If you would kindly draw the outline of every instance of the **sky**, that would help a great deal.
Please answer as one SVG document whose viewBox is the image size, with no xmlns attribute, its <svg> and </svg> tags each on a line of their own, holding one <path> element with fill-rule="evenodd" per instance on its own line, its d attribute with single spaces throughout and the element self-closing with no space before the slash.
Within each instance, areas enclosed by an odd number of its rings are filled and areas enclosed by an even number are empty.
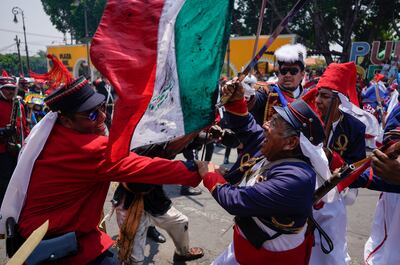
<svg viewBox="0 0 400 265">
<path fill-rule="evenodd" d="M 17 52 L 17 47 L 14 40 L 16 35 L 21 39 L 20 51 L 22 55 L 25 55 L 25 47 L 22 20 L 22 15 L 17 15 L 18 23 L 13 22 L 14 15 L 12 13 L 12 8 L 16 6 L 20 7 L 24 12 L 26 32 L 27 34 L 27 41 L 29 56 L 33 56 L 40 50 L 46 51 L 46 45 L 55 45 L 64 43 L 64 38 L 63 33 L 59 32 L 51 23 L 50 18 L 44 11 L 40 0 L 1 0 L 0 15 L 0 54 L 3 54 Z"/>
</svg>

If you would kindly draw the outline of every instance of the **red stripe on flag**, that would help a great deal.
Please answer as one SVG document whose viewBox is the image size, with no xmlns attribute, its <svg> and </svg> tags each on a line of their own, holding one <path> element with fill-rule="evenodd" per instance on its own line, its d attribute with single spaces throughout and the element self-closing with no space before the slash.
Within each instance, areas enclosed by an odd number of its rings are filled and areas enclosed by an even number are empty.
<svg viewBox="0 0 400 265">
<path fill-rule="evenodd" d="M 154 87 L 157 59 L 157 47 L 158 27 L 164 1 L 160 0 L 145 1 L 141 0 L 109 0 L 104 11 L 101 21 L 93 39 L 90 53 L 93 64 L 110 81 L 119 97 L 115 105 L 112 127 L 110 131 L 109 149 L 111 161 L 115 161 L 128 155 L 132 135 L 139 121 L 145 112 L 152 96 Z"/>
</svg>

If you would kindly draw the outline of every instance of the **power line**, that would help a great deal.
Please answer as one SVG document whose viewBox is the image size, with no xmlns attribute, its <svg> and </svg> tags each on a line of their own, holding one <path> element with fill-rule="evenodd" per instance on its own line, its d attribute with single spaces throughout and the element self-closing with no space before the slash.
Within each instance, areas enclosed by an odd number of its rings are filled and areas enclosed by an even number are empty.
<svg viewBox="0 0 400 265">
<path fill-rule="evenodd" d="M 14 47 L 10 47 L 7 49 L 5 49 L 1 50 L 1 54 L 14 53 L 18 52 L 17 51 L 17 49 L 14 44 Z M 34 50 L 28 49 L 28 52 L 33 54 L 37 54 L 38 51 L 40 51 L 40 49 L 36 50 Z M 26 57 L 24 56 L 20 55 L 23 57 Z"/>
<path fill-rule="evenodd" d="M 36 33 L 30 33 L 26 32 L 27 35 L 38 36 L 38 37 L 53 38 L 57 38 L 64 39 L 64 37 L 49 35 L 40 34 Z M 0 28 L 0 31 L 12 33 L 16 33 L 23 34 L 23 32 L 22 31 L 18 31 L 6 29 Z"/>
<path fill-rule="evenodd" d="M 8 49 L 14 46 L 15 45 L 17 44 L 13 43 L 7 46 L 5 46 L 0 48 L 0 52 L 4 50 Z"/>
</svg>

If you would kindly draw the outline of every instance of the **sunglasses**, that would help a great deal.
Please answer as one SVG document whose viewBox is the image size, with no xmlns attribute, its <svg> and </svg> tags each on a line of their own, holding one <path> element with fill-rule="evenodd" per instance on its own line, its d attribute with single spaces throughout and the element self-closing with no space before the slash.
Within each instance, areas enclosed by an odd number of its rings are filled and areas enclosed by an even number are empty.
<svg viewBox="0 0 400 265">
<path fill-rule="evenodd" d="M 77 113 L 74 115 L 89 119 L 91 121 L 96 121 L 99 115 L 99 113 L 100 111 L 104 113 L 106 108 L 106 104 L 104 103 L 103 103 L 89 113 L 87 114 L 81 114 Z"/>
<path fill-rule="evenodd" d="M 279 71 L 281 75 L 285 75 L 289 72 L 291 75 L 295 75 L 299 73 L 299 69 L 297 68 L 281 68 Z"/>
</svg>

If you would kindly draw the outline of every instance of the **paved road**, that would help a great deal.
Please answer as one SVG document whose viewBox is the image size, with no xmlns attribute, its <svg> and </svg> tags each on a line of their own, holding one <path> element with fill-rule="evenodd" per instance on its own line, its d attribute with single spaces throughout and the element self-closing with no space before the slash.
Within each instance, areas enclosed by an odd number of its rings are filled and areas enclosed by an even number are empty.
<svg viewBox="0 0 400 265">
<path fill-rule="evenodd" d="M 215 257 L 225 249 L 231 241 L 232 235 L 232 217 L 223 210 L 214 200 L 203 186 L 199 186 L 204 192 L 198 196 L 180 196 L 179 191 L 179 186 L 173 185 L 168 185 L 164 187 L 172 199 L 175 207 L 189 217 L 189 225 L 191 246 L 198 246 L 205 249 L 205 256 L 197 261 L 187 262 L 186 264 L 191 265 L 197 264 L 202 265 L 211 264 Z M 348 230 L 348 237 L 349 251 L 352 258 L 352 265 L 362 264 L 363 256 L 363 246 L 368 237 L 376 203 L 379 193 L 361 189 L 356 202 L 353 206 L 348 207 L 348 217 L 349 221 Z M 155 264 L 159 265 L 176 264 L 184 264 L 186 263 L 174 263 L 172 259 L 174 248 L 171 238 L 167 237 L 167 242 L 163 244 L 157 244 L 149 240 L 146 245 L 146 264 Z M 107 231 L 111 236 L 116 237 L 118 230 L 115 223 L 115 217 L 113 216 L 110 221 L 107 221 Z M 218 164 L 222 164 L 224 149 L 217 147 L 214 155 L 212 161 Z M 5 264 L 4 240 L 0 240 L 0 264 Z M 105 207 L 107 212 L 110 208 L 111 204 L 109 202 L 112 195 L 112 189 L 111 187 Z M 235 150 L 232 150 L 230 161 L 232 161 L 236 158 Z M 162 232 L 166 235 L 165 231 Z"/>
</svg>

